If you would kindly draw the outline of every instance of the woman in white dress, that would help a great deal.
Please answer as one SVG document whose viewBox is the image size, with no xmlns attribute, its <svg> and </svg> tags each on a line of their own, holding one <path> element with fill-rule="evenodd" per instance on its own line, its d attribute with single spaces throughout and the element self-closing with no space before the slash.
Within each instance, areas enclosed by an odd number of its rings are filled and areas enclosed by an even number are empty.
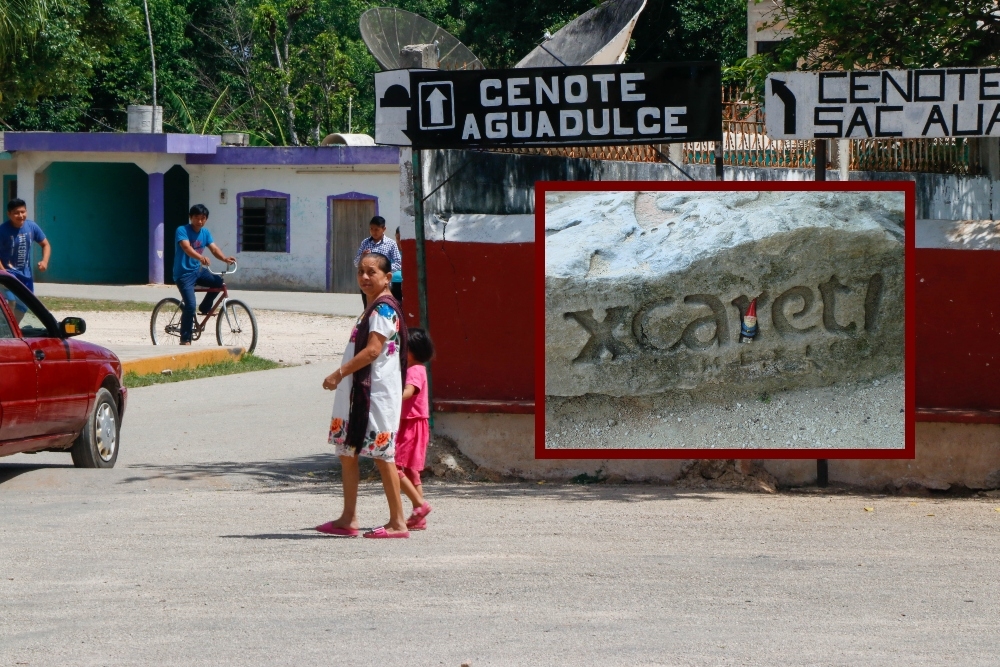
<svg viewBox="0 0 1000 667">
<path fill-rule="evenodd" d="M 405 538 L 409 536 L 403 513 L 398 476 L 394 462 L 395 444 L 401 414 L 403 382 L 406 374 L 407 344 L 406 328 L 401 316 L 401 307 L 390 293 L 391 267 L 389 259 L 382 254 L 368 253 L 360 260 L 357 274 L 360 288 L 368 297 L 368 306 L 356 323 L 339 368 L 324 380 L 323 388 L 336 391 L 328 441 L 334 445 L 342 466 L 344 508 L 341 517 L 316 527 L 322 533 L 353 537 L 360 533 L 356 512 L 359 477 L 358 456 L 374 459 L 381 476 L 390 511 L 390 522 L 363 535 L 369 538 Z"/>
</svg>

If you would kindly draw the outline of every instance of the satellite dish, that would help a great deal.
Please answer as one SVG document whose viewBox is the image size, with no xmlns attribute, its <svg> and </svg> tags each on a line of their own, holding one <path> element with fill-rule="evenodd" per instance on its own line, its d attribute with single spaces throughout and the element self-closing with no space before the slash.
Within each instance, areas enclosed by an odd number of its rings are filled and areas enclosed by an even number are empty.
<svg viewBox="0 0 1000 667">
<path fill-rule="evenodd" d="M 482 62 L 459 40 L 432 22 L 416 14 L 390 7 L 380 7 L 368 10 L 361 15 L 359 23 L 362 37 L 369 50 L 384 70 L 400 69 L 399 54 L 403 47 L 416 44 L 437 44 L 439 53 L 439 68 L 446 70 L 475 70 L 484 69 Z"/>
<path fill-rule="evenodd" d="M 645 0 L 611 0 L 579 16 L 542 43 L 516 64 L 514 68 L 621 64 L 624 60 L 630 38 L 639 14 L 645 6 Z"/>
</svg>

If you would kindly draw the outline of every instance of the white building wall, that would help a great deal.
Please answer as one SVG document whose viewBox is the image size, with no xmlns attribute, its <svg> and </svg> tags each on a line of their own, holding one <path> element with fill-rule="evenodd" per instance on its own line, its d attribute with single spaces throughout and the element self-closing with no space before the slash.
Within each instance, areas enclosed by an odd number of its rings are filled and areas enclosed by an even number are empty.
<svg viewBox="0 0 1000 667">
<path fill-rule="evenodd" d="M 329 231 L 328 197 L 353 192 L 378 197 L 378 211 L 386 220 L 388 233 L 393 233 L 400 220 L 400 179 L 397 165 L 355 165 L 351 171 L 336 171 L 323 167 L 278 166 L 185 165 L 190 177 L 190 204 L 202 203 L 210 209 L 209 227 L 218 246 L 226 253 L 237 256 L 240 270 L 226 281 L 230 287 L 281 290 L 326 291 L 330 257 L 328 249 Z M 290 252 L 237 252 L 237 197 L 239 193 L 267 190 L 290 194 Z M 226 203 L 221 203 L 221 190 L 226 190 Z"/>
<path fill-rule="evenodd" d="M 747 57 L 757 54 L 756 45 L 757 41 L 780 41 L 791 36 L 790 32 L 785 29 L 785 22 L 776 20 L 782 8 L 782 0 L 747 0 Z"/>
</svg>

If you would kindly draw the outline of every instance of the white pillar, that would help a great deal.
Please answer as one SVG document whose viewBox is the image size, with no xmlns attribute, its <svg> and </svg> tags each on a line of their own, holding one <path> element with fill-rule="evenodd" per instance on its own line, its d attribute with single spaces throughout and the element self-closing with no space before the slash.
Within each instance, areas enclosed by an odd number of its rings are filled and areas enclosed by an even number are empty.
<svg viewBox="0 0 1000 667">
<path fill-rule="evenodd" d="M 18 155 L 17 160 L 17 197 L 26 201 L 27 214 L 29 219 L 35 220 L 35 180 L 36 166 L 35 162 L 30 155 Z"/>
<path fill-rule="evenodd" d="M 848 139 L 837 139 L 838 148 L 839 168 L 839 180 L 845 182 L 849 180 L 850 163 L 851 155 L 851 141 Z"/>
</svg>

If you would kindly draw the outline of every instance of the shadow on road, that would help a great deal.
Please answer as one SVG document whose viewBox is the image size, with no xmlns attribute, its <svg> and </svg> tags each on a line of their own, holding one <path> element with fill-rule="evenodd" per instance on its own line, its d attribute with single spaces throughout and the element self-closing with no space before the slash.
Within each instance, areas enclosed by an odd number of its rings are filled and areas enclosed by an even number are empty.
<svg viewBox="0 0 1000 667">
<path fill-rule="evenodd" d="M 312 493 L 340 496 L 340 464 L 330 452 L 294 458 L 244 462 L 214 462 L 168 465 L 133 465 L 128 468 L 130 475 L 118 482 L 124 484 L 144 483 L 152 480 L 193 481 L 215 479 L 238 485 L 260 486 L 259 491 L 269 493 Z M 615 502 L 634 502 L 675 497 L 713 502 L 738 491 L 703 491 L 651 484 L 577 484 L 569 482 L 538 482 L 519 480 L 496 482 L 444 480 L 431 477 L 425 479 L 426 493 L 441 498 L 486 497 L 497 499 L 529 496 L 541 499 L 584 500 L 601 500 Z M 362 458 L 361 467 L 362 487 L 372 485 L 381 486 L 380 478 L 372 461 Z"/>
<path fill-rule="evenodd" d="M 23 474 L 42 469 L 71 469 L 75 467 L 71 464 L 67 465 L 55 464 L 40 464 L 18 463 L 6 463 L 0 465 L 0 485 L 1 485 Z"/>
<path fill-rule="evenodd" d="M 288 489 L 294 485 L 296 491 L 301 491 L 303 486 L 319 486 L 320 482 L 329 481 L 329 469 L 332 457 L 328 454 L 317 454 L 299 458 L 246 462 L 221 461 L 215 462 L 175 464 L 141 464 L 128 466 L 129 475 L 121 480 L 120 484 L 133 484 L 154 480 L 195 481 L 210 478 L 242 478 L 246 481 L 262 485 L 271 491 Z M 316 491 L 326 491 L 317 487 Z"/>
</svg>

